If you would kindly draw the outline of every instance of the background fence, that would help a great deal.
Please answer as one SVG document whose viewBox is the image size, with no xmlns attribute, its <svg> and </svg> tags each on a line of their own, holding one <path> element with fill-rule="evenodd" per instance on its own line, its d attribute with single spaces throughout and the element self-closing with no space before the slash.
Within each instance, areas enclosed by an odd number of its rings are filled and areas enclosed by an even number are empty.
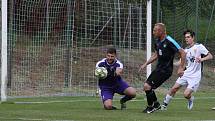
<svg viewBox="0 0 215 121">
<path fill-rule="evenodd" d="M 105 51 L 107 47 L 114 45 L 117 49 L 119 59 L 124 63 L 125 69 L 123 77 L 126 81 L 139 90 L 142 90 L 142 84 L 146 77 L 146 73 L 140 74 L 137 73 L 139 66 L 146 60 L 146 0 L 55 0 L 8 0 L 8 64 L 8 96 L 33 96 L 68 95 L 95 95 L 97 87 L 97 80 L 94 76 L 94 71 L 96 62 L 105 56 Z M 152 2 L 153 9 L 152 14 L 153 24 L 156 22 L 162 22 L 166 24 L 168 34 L 174 37 L 182 46 L 186 46 L 183 40 L 182 31 L 189 27 L 197 32 L 197 41 L 206 45 L 213 55 L 215 53 L 213 40 L 215 40 L 215 33 L 214 4 L 214 0 L 158 0 Z M 204 77 L 200 89 L 209 91 L 215 88 L 214 64 L 214 60 L 205 63 Z M 175 74 L 164 86 L 166 89 L 174 83 L 176 76 Z"/>
</svg>

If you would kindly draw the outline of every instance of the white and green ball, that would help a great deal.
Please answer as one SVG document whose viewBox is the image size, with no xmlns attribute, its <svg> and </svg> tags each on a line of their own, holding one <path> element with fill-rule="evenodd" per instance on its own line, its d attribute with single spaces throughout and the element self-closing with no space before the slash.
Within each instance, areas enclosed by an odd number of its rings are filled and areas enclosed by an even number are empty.
<svg viewBox="0 0 215 121">
<path fill-rule="evenodd" d="M 95 70 L 95 76 L 100 79 L 103 79 L 107 77 L 107 73 L 108 73 L 107 69 L 104 67 L 97 67 Z"/>
</svg>

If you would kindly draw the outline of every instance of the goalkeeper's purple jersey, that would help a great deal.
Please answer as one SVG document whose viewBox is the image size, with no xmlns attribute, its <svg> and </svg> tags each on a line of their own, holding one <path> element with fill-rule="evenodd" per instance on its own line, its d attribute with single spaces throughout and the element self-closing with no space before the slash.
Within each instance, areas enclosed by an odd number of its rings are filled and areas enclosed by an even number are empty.
<svg viewBox="0 0 215 121">
<path fill-rule="evenodd" d="M 115 61 L 111 64 L 108 63 L 106 58 L 103 59 L 97 62 L 96 67 L 105 67 L 107 69 L 108 73 L 106 78 L 104 79 L 99 79 L 99 86 L 112 86 L 110 87 L 117 85 L 118 81 L 122 79 L 121 78 L 120 76 L 116 76 L 115 74 L 116 68 L 122 68 L 123 70 L 123 65 L 119 60 L 115 59 Z"/>
</svg>

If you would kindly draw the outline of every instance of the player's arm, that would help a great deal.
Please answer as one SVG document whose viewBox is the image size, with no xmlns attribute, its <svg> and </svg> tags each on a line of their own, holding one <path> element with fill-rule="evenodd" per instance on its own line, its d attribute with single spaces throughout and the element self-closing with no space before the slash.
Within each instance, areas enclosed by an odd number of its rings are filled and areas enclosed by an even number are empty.
<svg viewBox="0 0 215 121">
<path fill-rule="evenodd" d="M 194 60 L 199 63 L 200 63 L 207 60 L 213 59 L 213 57 L 211 53 L 209 51 L 208 53 L 205 57 L 201 58 L 202 57 L 198 57 Z"/>
<path fill-rule="evenodd" d="M 123 73 L 123 69 L 118 67 L 117 67 L 115 72 L 117 76 L 121 76 Z"/>
<path fill-rule="evenodd" d="M 172 64 L 175 66 L 179 66 L 181 62 L 181 59 L 180 59 Z"/>
<path fill-rule="evenodd" d="M 103 63 L 105 59 L 103 59 L 99 61 L 96 63 L 96 68 L 101 67 L 102 67 L 102 61 Z"/>
<path fill-rule="evenodd" d="M 146 65 L 153 63 L 156 59 L 157 60 L 158 57 L 157 52 L 154 52 L 148 61 L 145 62 L 145 66 Z"/>
<path fill-rule="evenodd" d="M 169 36 L 166 37 L 170 42 L 171 43 L 170 46 L 172 49 L 174 51 L 179 53 L 181 60 L 181 62 L 178 68 L 178 70 L 177 74 L 181 77 L 183 75 L 184 71 L 185 62 L 186 54 L 183 48 L 181 48 L 179 44 L 172 38 Z"/>
<path fill-rule="evenodd" d="M 115 71 L 114 72 L 114 76 L 121 76 L 123 73 L 123 64 L 119 61 L 117 61 L 118 64 Z"/>
<path fill-rule="evenodd" d="M 141 66 L 139 70 L 140 71 L 146 67 L 147 65 L 153 63 L 156 59 L 157 61 L 158 56 L 156 50 L 152 55 L 148 61 L 147 61 L 142 65 Z"/>
<path fill-rule="evenodd" d="M 184 50 L 185 49 L 180 48 L 179 51 L 180 59 L 180 63 L 178 69 L 178 74 L 181 78 L 182 74 L 183 76 L 185 64 L 186 54 Z"/>
<path fill-rule="evenodd" d="M 205 57 L 200 60 L 204 61 L 208 60 L 213 59 L 213 57 L 211 53 L 209 52 Z"/>
</svg>

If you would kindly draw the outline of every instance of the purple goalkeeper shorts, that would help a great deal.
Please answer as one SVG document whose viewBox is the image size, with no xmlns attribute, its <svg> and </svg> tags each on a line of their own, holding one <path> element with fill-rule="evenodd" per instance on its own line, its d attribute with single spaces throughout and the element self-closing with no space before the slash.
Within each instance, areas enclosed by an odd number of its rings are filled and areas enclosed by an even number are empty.
<svg viewBox="0 0 215 121">
<path fill-rule="evenodd" d="M 114 85 L 110 86 L 104 86 L 106 85 L 100 86 L 101 92 L 101 98 L 103 102 L 106 100 L 110 99 L 112 100 L 115 93 L 117 93 L 121 95 L 124 95 L 125 88 L 126 90 L 129 86 L 127 83 L 120 78 L 121 79 L 118 79 Z"/>
</svg>

